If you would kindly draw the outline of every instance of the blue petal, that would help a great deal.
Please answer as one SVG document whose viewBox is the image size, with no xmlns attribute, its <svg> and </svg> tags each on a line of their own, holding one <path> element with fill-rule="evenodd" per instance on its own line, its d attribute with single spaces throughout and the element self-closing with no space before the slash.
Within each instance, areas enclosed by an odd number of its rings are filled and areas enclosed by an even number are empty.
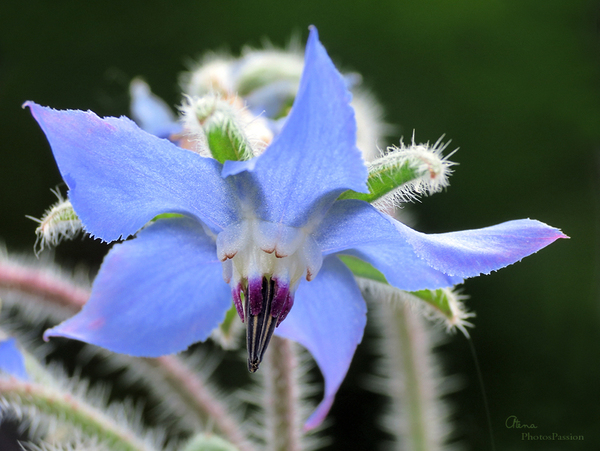
<svg viewBox="0 0 600 451">
<path fill-rule="evenodd" d="M 294 306 L 287 317 L 276 330 L 277 335 L 296 341 L 309 350 L 317 363 L 325 379 L 325 393 L 324 398 L 305 424 L 305 429 L 311 429 L 319 425 L 327 414 L 334 400 L 335 395 L 347 372 L 357 346 L 361 342 L 366 322 L 366 306 L 352 274 L 337 258 L 331 257 L 326 259 L 317 277 L 311 282 L 302 281 L 296 293 Z"/>
<path fill-rule="evenodd" d="M 378 211 L 368 203 L 356 200 L 336 201 L 315 233 L 314 238 L 324 254 L 341 253 L 356 256 L 372 264 L 383 273 L 390 284 L 401 289 L 411 291 L 447 287 L 462 282 L 462 278 L 449 276 L 442 271 L 435 269 L 419 256 L 403 234 L 399 233 L 394 224 L 398 224 L 413 233 L 417 233 Z"/>
<path fill-rule="evenodd" d="M 393 221 L 396 228 L 421 258 L 434 268 L 450 275 L 467 278 L 489 273 L 514 263 L 536 252 L 560 238 L 568 238 L 561 231 L 536 220 L 523 219 L 510 221 L 485 228 L 438 234 L 426 234 L 415 231 L 397 221 Z"/>
<path fill-rule="evenodd" d="M 257 210 L 258 217 L 266 221 L 299 227 L 305 224 L 313 217 L 324 213 L 339 194 L 347 189 L 366 192 L 367 171 L 360 152 L 356 146 L 356 126 L 353 109 L 349 105 L 351 97 L 340 74 L 336 69 L 319 41 L 316 29 L 312 27 L 306 50 L 304 70 L 296 100 L 281 132 L 262 155 L 252 160 L 238 162 L 226 161 L 223 172 L 224 177 L 237 174 L 238 189 Z"/>
<path fill-rule="evenodd" d="M 100 346 L 115 352 L 144 357 L 155 357 L 182 351 L 195 342 L 205 340 L 211 332 L 223 319 L 232 302 L 230 288 L 222 279 L 222 264 L 216 257 L 216 247 L 212 238 L 205 234 L 200 224 L 189 218 L 161 219 L 140 232 L 137 238 L 114 246 L 105 259 L 93 287 L 91 297 L 80 313 L 59 325 L 45 332 L 44 337 L 59 336 L 76 339 Z"/>
<path fill-rule="evenodd" d="M 160 139 L 143 131 L 127 118 L 109 118 L 101 119 L 92 112 L 66 110 L 60 111 L 27 102 L 25 106 L 29 107 L 48 138 L 61 173 L 69 188 L 69 197 L 86 230 L 93 235 L 109 242 L 133 234 L 155 216 L 167 212 L 188 214 L 203 221 L 216 233 L 237 219 L 235 202 L 229 184 L 220 177 L 221 165 L 213 159 L 204 158 L 192 152 L 178 147 L 166 140 Z"/>
<path fill-rule="evenodd" d="M 14 338 L 10 338 L 0 342 L 0 372 L 4 372 L 23 380 L 28 380 L 29 378 L 25 368 L 25 365 L 23 356 L 16 346 L 16 342 Z"/>
<path fill-rule="evenodd" d="M 132 117 L 141 129 L 161 138 L 167 138 L 172 134 L 180 132 L 182 129 L 170 107 L 160 98 L 152 93 L 148 85 L 140 79 L 135 78 L 130 85 L 130 91 L 131 101 L 130 108 Z"/>
<path fill-rule="evenodd" d="M 426 288 L 433 289 L 460 283 L 462 278 L 472 277 L 495 270 L 516 262 L 548 245 L 557 239 L 567 237 L 558 230 L 538 221 L 528 219 L 512 221 L 481 229 L 429 235 L 415 231 L 390 217 L 379 212 L 365 202 L 354 200 L 344 200 L 334 203 L 314 237 L 325 255 L 337 252 L 354 255 L 372 264 L 385 275 L 389 283 L 401 289 L 412 291 Z"/>
</svg>

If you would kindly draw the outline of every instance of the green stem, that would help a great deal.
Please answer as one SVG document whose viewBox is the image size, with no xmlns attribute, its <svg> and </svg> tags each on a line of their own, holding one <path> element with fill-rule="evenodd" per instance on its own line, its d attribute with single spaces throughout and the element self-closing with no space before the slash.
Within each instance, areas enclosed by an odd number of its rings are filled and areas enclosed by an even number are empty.
<svg viewBox="0 0 600 451">
<path fill-rule="evenodd" d="M 25 382 L 13 378 L 8 379 L 0 379 L 0 396 L 18 405 L 34 407 L 44 413 L 55 417 L 80 429 L 87 435 L 94 436 L 119 450 L 126 451 L 151 451 L 156 449 L 134 435 L 131 431 L 123 427 L 106 414 L 68 393 L 64 393 L 54 389 L 34 383 Z"/>
<path fill-rule="evenodd" d="M 146 359 L 150 364 L 154 365 L 164 373 L 167 380 L 173 389 L 178 392 L 182 399 L 192 410 L 198 414 L 205 423 L 210 422 L 234 445 L 241 451 L 252 451 L 253 448 L 247 438 L 242 432 L 239 421 L 230 416 L 224 405 L 214 396 L 209 388 L 196 374 L 179 359 L 174 356 L 164 356 L 154 359 Z"/>
<path fill-rule="evenodd" d="M 409 440 L 412 442 L 414 451 L 426 451 L 428 448 L 427 444 L 425 420 L 423 411 L 424 397 L 424 389 L 419 372 L 419 367 L 422 367 L 424 362 L 418 360 L 422 354 L 418 348 L 419 344 L 419 337 L 415 335 L 423 331 L 415 329 L 418 327 L 408 305 L 405 305 L 401 308 L 395 308 L 394 321 L 397 328 L 399 341 L 401 351 L 398 356 L 401 360 L 404 371 L 404 391 L 405 405 L 408 409 L 409 414 L 408 419 L 409 424 L 408 428 Z"/>
<path fill-rule="evenodd" d="M 446 408 L 440 399 L 440 384 L 436 377 L 436 368 L 432 353 L 432 337 L 421 317 L 413 311 L 408 303 L 402 304 L 380 304 L 385 347 L 385 357 L 388 361 L 387 389 L 392 401 L 395 415 L 391 417 L 394 423 L 390 429 L 395 435 L 398 443 L 404 446 L 400 449 L 412 451 L 436 451 L 442 449 L 448 428 L 445 412 Z"/>
<path fill-rule="evenodd" d="M 271 341 L 266 355 L 264 368 L 266 379 L 266 400 L 265 404 L 267 428 L 267 450 L 272 451 L 301 451 L 301 431 L 299 401 L 299 392 L 297 372 L 298 363 L 293 343 L 288 340 L 274 336 Z"/>
</svg>

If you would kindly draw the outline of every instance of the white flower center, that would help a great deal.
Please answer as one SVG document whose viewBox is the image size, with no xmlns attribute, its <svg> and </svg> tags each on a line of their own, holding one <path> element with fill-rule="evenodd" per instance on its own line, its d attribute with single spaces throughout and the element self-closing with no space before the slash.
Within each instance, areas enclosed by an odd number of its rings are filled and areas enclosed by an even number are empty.
<svg viewBox="0 0 600 451">
<path fill-rule="evenodd" d="M 304 276 L 309 282 L 316 276 L 322 264 L 322 254 L 314 239 L 303 229 L 290 227 L 280 224 L 272 223 L 253 218 L 229 226 L 220 233 L 217 238 L 217 256 L 223 262 L 225 282 L 232 284 L 232 288 L 242 281 L 264 276 L 288 282 L 290 287 L 295 287 L 300 279 Z"/>
<path fill-rule="evenodd" d="M 251 218 L 229 226 L 219 234 L 216 241 L 218 258 L 223 262 L 223 277 L 230 285 L 235 306 L 241 319 L 247 326 L 248 370 L 253 373 L 257 370 L 275 329 L 285 318 L 291 309 L 294 301 L 294 294 L 300 279 L 304 276 L 309 282 L 316 276 L 322 264 L 322 252 L 306 229 L 295 228 Z"/>
</svg>

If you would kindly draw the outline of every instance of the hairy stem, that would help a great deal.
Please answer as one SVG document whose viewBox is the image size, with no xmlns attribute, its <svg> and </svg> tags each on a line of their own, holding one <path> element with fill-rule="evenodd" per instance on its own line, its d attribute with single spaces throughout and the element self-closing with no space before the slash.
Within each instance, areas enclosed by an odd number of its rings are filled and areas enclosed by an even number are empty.
<svg viewBox="0 0 600 451">
<path fill-rule="evenodd" d="M 201 416 L 204 421 L 209 421 L 234 445 L 241 451 L 249 451 L 253 449 L 239 425 L 239 421 L 230 416 L 225 407 L 211 392 L 204 382 L 186 365 L 179 359 L 174 356 L 165 356 L 146 360 L 161 370 L 170 384 L 180 395 L 187 405 Z"/>
<path fill-rule="evenodd" d="M 38 384 L 18 380 L 14 378 L 0 379 L 0 396 L 5 399 L 17 405 L 34 407 L 44 413 L 58 418 L 63 421 L 81 429 L 84 433 L 98 438 L 119 450 L 128 451 L 151 451 L 155 448 L 138 437 L 131 431 L 116 422 L 109 416 L 72 395 Z"/>
<path fill-rule="evenodd" d="M 210 393 L 204 381 L 175 356 L 166 356 L 155 359 L 146 360 L 159 370 L 174 392 L 178 394 L 187 406 L 203 419 L 210 419 L 225 437 L 234 444 L 242 451 L 252 451 L 249 443 L 239 426 L 239 422 L 231 416 L 224 405 Z M 90 295 L 89 290 L 81 288 L 70 282 L 54 276 L 51 272 L 29 267 L 25 265 L 15 264 L 3 258 L 0 262 L 0 288 L 26 293 L 34 296 L 42 302 L 47 302 L 66 307 L 76 312 L 85 304 Z"/>
<path fill-rule="evenodd" d="M 408 417 L 408 434 L 415 450 L 424 451 L 428 450 L 426 431 L 426 421 L 424 417 L 425 388 L 419 373 L 419 368 L 426 362 L 422 361 L 425 349 L 419 349 L 423 338 L 415 335 L 424 333 L 417 328 L 416 321 L 409 310 L 410 306 L 406 305 L 401 309 L 395 309 L 394 321 L 397 328 L 397 332 L 402 351 L 397 357 L 401 359 L 401 364 L 404 369 L 404 376 L 405 388 L 404 393 L 405 405 L 410 413 Z"/>
<path fill-rule="evenodd" d="M 414 451 L 436 451 L 442 449 L 449 429 L 446 419 L 446 407 L 439 398 L 443 394 L 440 390 L 440 382 L 436 376 L 438 370 L 432 352 L 433 343 L 431 335 L 419 314 L 413 311 L 408 303 L 391 305 L 387 304 L 379 305 L 383 329 L 383 337 L 387 377 L 386 390 L 392 401 L 392 415 L 388 416 L 387 427 L 395 437 L 398 449 Z"/>
<path fill-rule="evenodd" d="M 32 295 L 59 305 L 77 310 L 83 306 L 89 297 L 89 290 L 77 286 L 54 276 L 49 272 L 13 263 L 4 259 L 0 259 L 0 288 L 18 291 L 27 294 Z"/>
<path fill-rule="evenodd" d="M 268 451 L 301 451 L 301 430 L 299 402 L 299 392 L 297 372 L 298 362 L 293 343 L 288 340 L 274 336 L 271 341 L 265 360 L 266 394 L 265 410 L 266 408 L 267 446 Z"/>
</svg>

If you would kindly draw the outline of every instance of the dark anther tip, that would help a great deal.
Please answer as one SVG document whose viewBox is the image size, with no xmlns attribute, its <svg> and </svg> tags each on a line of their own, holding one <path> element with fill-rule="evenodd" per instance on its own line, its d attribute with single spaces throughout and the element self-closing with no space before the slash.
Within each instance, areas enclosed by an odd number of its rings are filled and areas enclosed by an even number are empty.
<svg viewBox="0 0 600 451">
<path fill-rule="evenodd" d="M 248 369 L 250 373 L 255 373 L 259 368 L 260 362 L 258 359 L 252 360 L 248 359 Z"/>
</svg>

